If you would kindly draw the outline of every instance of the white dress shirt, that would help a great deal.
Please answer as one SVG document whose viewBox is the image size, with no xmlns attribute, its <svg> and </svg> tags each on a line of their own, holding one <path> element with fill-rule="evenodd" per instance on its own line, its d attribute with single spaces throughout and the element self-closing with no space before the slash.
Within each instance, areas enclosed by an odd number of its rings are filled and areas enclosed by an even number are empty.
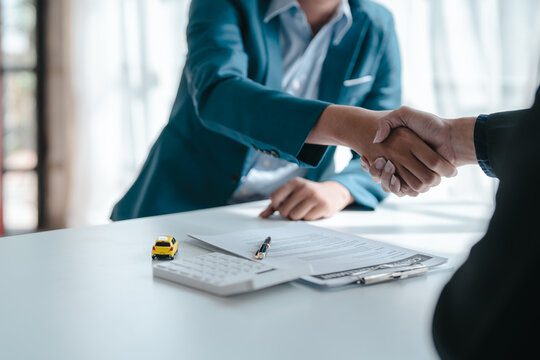
<svg viewBox="0 0 540 360">
<path fill-rule="evenodd" d="M 306 17 L 297 0 L 273 0 L 268 8 L 264 21 L 269 22 L 278 15 L 280 22 L 280 41 L 282 56 L 282 66 L 283 70 L 282 87 L 283 91 L 295 96 L 308 99 L 317 99 L 318 95 L 320 78 L 323 64 L 331 41 L 338 44 L 352 25 L 352 17 L 350 7 L 347 0 L 342 0 L 332 17 L 314 36 Z M 305 177 L 307 173 L 307 169 L 286 161 L 255 150 L 250 148 L 246 161 L 244 173 L 237 188 L 230 199 L 231 203 L 250 201 L 265 199 L 275 190 L 296 176 Z"/>
</svg>

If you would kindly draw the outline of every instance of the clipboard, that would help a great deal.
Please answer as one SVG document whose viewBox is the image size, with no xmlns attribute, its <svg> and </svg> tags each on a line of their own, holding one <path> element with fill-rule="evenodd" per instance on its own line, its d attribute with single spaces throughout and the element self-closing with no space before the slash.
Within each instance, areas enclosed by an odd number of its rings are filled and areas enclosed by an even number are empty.
<svg viewBox="0 0 540 360">
<path fill-rule="evenodd" d="M 418 276 L 426 273 L 434 268 L 424 264 L 433 258 L 424 254 L 417 254 L 412 256 L 392 262 L 383 263 L 365 267 L 336 272 L 325 274 L 313 275 L 302 277 L 303 280 L 322 287 L 337 287 L 355 284 L 369 285 L 388 281 L 404 279 L 414 276 Z"/>
</svg>

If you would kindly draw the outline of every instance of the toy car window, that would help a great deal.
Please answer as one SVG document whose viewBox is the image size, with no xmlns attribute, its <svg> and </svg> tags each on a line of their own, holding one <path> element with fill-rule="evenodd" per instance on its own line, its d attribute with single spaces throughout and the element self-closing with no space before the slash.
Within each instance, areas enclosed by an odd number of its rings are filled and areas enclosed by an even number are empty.
<svg viewBox="0 0 540 360">
<path fill-rule="evenodd" d="M 175 245 L 176 241 L 173 237 L 172 242 L 173 245 L 174 243 Z"/>
<path fill-rule="evenodd" d="M 168 247 L 171 245 L 167 242 L 161 241 L 157 241 L 155 245 L 157 246 Z"/>
</svg>

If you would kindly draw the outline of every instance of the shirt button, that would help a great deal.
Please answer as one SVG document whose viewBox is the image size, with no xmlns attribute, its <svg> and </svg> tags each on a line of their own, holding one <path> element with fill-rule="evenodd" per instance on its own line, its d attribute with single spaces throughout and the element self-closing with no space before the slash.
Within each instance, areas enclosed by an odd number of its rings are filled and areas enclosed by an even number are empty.
<svg viewBox="0 0 540 360">
<path fill-rule="evenodd" d="M 270 163 L 270 161 L 269 160 L 265 160 L 264 159 L 263 164 L 265 167 L 269 167 Z"/>
<path fill-rule="evenodd" d="M 298 91 L 299 90 L 301 85 L 299 81 L 298 80 L 294 80 L 292 84 L 293 89 L 296 91 Z"/>
</svg>

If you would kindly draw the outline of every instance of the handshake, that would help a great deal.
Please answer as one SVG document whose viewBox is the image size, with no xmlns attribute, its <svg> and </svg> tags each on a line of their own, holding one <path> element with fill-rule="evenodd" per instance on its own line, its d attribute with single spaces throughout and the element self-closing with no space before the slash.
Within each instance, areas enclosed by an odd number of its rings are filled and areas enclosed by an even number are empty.
<svg viewBox="0 0 540 360">
<path fill-rule="evenodd" d="M 352 106 L 329 105 L 323 112 L 305 142 L 322 145 L 342 145 L 350 148 L 360 155 L 362 168 L 370 173 L 375 182 L 380 183 L 384 191 L 394 193 L 399 196 L 416 196 L 441 183 L 441 177 L 451 177 L 457 175 L 456 167 L 477 162 L 474 141 L 475 118 L 443 119 L 431 114 L 406 107 L 402 107 L 394 111 L 374 111 Z M 294 178 L 270 194 L 270 205 L 258 215 L 265 219 L 277 211 L 284 217 L 294 220 L 314 220 L 331 216 L 353 202 L 353 197 L 343 185 L 335 181 L 315 182 L 300 178 Z"/>
<path fill-rule="evenodd" d="M 421 164 L 413 164 L 412 168 L 400 162 L 400 157 L 389 158 L 379 157 L 374 160 L 362 157 L 361 162 L 362 168 L 370 174 L 375 182 L 380 183 L 384 191 L 401 196 L 407 195 L 415 197 L 419 193 L 428 191 L 431 187 L 436 186 L 441 182 L 441 176 L 451 177 L 457 175 L 457 167 L 464 165 L 477 163 L 474 141 L 474 130 L 476 118 L 443 119 L 433 114 L 406 107 L 402 107 L 380 118 L 377 122 L 378 127 L 373 142 L 375 144 L 382 144 L 387 141 L 391 142 L 390 135 L 398 131 L 399 127 L 407 128 L 413 132 L 437 154 L 433 154 L 426 149 L 419 148 L 414 152 L 416 147 L 395 149 L 402 152 L 410 152 Z"/>
<path fill-rule="evenodd" d="M 407 195 L 414 196 L 427 191 L 441 182 L 441 177 L 452 177 L 457 175 L 457 167 L 464 165 L 477 163 L 474 140 L 475 117 L 452 119 L 444 119 L 432 114 L 407 107 L 402 107 L 394 111 L 375 111 L 345 106 L 331 105 L 324 112 L 308 140 L 316 143 L 345 145 L 356 151 L 361 157 L 362 168 L 370 173 L 374 181 L 381 184 L 384 191 L 401 196 Z"/>
</svg>

